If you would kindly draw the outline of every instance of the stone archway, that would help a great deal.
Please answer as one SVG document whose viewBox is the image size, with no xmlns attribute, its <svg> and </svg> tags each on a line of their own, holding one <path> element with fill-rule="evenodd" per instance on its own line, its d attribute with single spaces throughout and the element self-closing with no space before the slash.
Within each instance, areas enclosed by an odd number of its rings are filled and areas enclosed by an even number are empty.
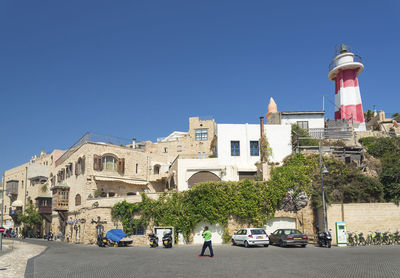
<svg viewBox="0 0 400 278">
<path fill-rule="evenodd" d="M 201 171 L 194 174 L 189 178 L 188 183 L 188 188 L 190 188 L 196 184 L 198 183 L 205 182 L 214 181 L 218 181 L 222 180 L 215 174 L 209 171 Z"/>
</svg>

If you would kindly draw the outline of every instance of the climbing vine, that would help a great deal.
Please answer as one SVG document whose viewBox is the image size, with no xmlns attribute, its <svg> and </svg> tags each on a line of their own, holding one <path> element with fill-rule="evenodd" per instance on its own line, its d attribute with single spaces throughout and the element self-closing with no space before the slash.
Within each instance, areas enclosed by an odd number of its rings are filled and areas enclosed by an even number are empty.
<svg viewBox="0 0 400 278">
<path fill-rule="evenodd" d="M 121 221 L 127 234 L 131 234 L 139 225 L 146 226 L 152 222 L 156 226 L 173 226 L 176 233 L 182 233 L 186 238 L 200 222 L 206 222 L 212 224 L 219 224 L 226 228 L 229 218 L 233 217 L 244 225 L 262 226 L 269 219 L 273 218 L 275 211 L 279 208 L 289 192 L 294 200 L 298 195 L 305 196 L 311 196 L 313 206 L 320 206 L 320 194 L 319 157 L 315 155 L 294 154 L 286 159 L 283 166 L 272 168 L 270 181 L 265 182 L 246 180 L 227 182 L 209 182 L 198 184 L 186 191 L 180 192 L 163 193 L 156 201 L 142 194 L 142 201 L 138 203 L 130 203 L 123 201 L 115 204 L 112 210 L 113 218 Z M 360 171 L 332 158 L 325 158 L 324 162 L 330 172 L 326 178 L 327 200 L 332 202 L 344 199 L 346 202 L 357 201 L 366 201 L 372 198 L 376 201 L 381 200 L 382 189 L 379 182 L 375 179 L 364 176 Z M 229 239 L 229 233 L 224 232 L 224 238 Z M 356 186 L 355 190 L 350 188 Z"/>
</svg>

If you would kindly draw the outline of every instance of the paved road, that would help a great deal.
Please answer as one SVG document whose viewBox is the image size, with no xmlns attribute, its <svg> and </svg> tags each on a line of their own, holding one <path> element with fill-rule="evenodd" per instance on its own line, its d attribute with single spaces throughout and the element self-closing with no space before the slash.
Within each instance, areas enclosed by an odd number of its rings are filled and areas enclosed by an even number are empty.
<svg viewBox="0 0 400 278">
<path fill-rule="evenodd" d="M 55 278 L 60 277 L 88 277 L 111 277 L 115 278 L 124 277 L 221 277 L 344 277 L 400 277 L 400 246 L 379 246 L 344 248 L 335 247 L 327 249 L 310 246 L 306 248 L 283 248 L 272 246 L 267 248 L 261 247 L 246 248 L 226 245 L 214 246 L 215 252 L 215 257 L 198 257 L 200 246 L 186 246 L 167 249 L 161 247 L 154 249 L 142 247 L 114 248 L 101 248 L 94 246 L 69 246 L 62 243 L 37 242 L 50 246 L 42 254 L 28 261 L 25 277 Z"/>
</svg>

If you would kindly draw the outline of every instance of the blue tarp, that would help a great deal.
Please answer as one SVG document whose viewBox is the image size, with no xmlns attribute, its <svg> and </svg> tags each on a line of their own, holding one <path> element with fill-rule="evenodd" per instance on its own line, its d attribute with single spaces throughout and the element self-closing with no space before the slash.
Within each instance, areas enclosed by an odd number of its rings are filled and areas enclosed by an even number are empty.
<svg viewBox="0 0 400 278">
<path fill-rule="evenodd" d="M 106 238 L 110 239 L 115 242 L 118 242 L 123 238 L 127 236 L 121 229 L 112 229 L 106 233 Z"/>
</svg>

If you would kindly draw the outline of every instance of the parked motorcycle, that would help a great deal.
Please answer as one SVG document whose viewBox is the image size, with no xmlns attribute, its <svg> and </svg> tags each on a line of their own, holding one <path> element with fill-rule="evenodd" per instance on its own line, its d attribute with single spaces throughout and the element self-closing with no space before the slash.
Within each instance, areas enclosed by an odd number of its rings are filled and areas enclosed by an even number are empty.
<svg viewBox="0 0 400 278">
<path fill-rule="evenodd" d="M 331 248 L 331 245 L 332 237 L 329 231 L 325 231 L 327 232 L 318 232 L 318 244 L 320 247 L 324 247 Z"/>
<path fill-rule="evenodd" d="M 104 234 L 99 234 L 97 238 L 97 245 L 100 247 L 107 247 L 109 244 L 109 242 L 107 238 L 102 235 Z"/>
<path fill-rule="evenodd" d="M 159 240 L 157 236 L 153 233 L 151 233 L 150 235 L 149 233 L 149 238 L 150 246 L 151 248 L 158 247 L 159 244 L 158 243 Z"/>
<path fill-rule="evenodd" d="M 171 248 L 172 246 L 172 232 L 168 232 L 164 234 L 162 239 L 163 245 L 166 248 Z"/>
</svg>

